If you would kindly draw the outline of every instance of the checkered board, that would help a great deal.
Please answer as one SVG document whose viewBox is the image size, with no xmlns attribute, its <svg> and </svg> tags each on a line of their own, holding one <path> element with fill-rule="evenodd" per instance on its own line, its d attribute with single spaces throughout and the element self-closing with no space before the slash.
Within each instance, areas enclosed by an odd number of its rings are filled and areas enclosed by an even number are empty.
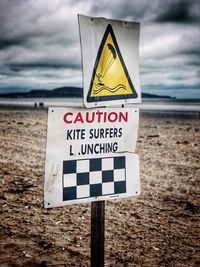
<svg viewBox="0 0 200 267">
<path fill-rule="evenodd" d="M 69 201 L 79 199 L 104 196 L 109 195 L 117 195 L 122 193 L 126 193 L 126 156 L 117 156 L 115 157 L 97 158 L 87 159 L 69 160 L 63 161 L 63 201 Z"/>
</svg>

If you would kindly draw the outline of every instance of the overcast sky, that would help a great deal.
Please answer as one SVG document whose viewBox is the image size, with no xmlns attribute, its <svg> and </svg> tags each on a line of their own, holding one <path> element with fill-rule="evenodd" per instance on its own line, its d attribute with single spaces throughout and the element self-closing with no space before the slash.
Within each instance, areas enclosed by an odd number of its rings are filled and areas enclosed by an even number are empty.
<svg viewBox="0 0 200 267">
<path fill-rule="evenodd" d="M 79 38 L 77 13 L 97 17 L 102 17 L 141 22 L 140 51 L 140 79 L 143 92 L 166 94 L 181 97 L 200 97 L 200 0 L 103 0 L 99 1 L 87 0 L 0 0 L 0 92 L 10 92 L 34 89 L 51 89 L 63 86 L 82 86 L 81 56 Z"/>
</svg>

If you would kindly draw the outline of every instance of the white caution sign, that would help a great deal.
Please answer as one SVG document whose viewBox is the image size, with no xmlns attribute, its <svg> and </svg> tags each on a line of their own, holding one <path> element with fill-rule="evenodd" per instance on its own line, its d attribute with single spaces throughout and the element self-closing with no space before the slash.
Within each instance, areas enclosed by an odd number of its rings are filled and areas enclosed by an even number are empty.
<svg viewBox="0 0 200 267">
<path fill-rule="evenodd" d="M 138 127 L 139 113 L 138 109 L 130 108 L 106 108 L 89 110 L 72 108 L 49 108 L 46 155 L 44 196 L 44 202 L 45 208 L 60 206 L 71 204 L 110 199 L 137 195 L 140 193 L 139 170 L 139 161 L 138 156 L 134 154 L 136 144 Z"/>
<path fill-rule="evenodd" d="M 139 53 L 139 25 L 138 23 L 109 20 L 102 18 L 92 18 L 80 15 L 79 16 L 79 24 L 82 53 L 83 70 L 84 84 L 83 83 L 84 91 L 84 105 L 89 108 L 91 107 L 106 106 L 130 103 L 141 103 L 141 93 L 139 79 L 138 57 Z"/>
</svg>

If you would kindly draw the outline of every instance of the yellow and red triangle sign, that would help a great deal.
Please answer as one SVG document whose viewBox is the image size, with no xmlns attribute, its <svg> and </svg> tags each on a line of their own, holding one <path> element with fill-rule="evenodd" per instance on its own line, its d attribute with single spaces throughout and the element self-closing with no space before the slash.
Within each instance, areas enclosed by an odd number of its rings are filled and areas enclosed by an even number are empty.
<svg viewBox="0 0 200 267">
<path fill-rule="evenodd" d="M 133 98 L 137 98 L 138 96 L 136 91 L 131 80 L 118 45 L 117 41 L 112 28 L 111 24 L 109 24 L 106 29 L 97 54 L 95 65 L 93 72 L 91 81 L 90 86 L 87 97 L 87 102 L 92 102 L 105 101 L 127 99 Z"/>
</svg>

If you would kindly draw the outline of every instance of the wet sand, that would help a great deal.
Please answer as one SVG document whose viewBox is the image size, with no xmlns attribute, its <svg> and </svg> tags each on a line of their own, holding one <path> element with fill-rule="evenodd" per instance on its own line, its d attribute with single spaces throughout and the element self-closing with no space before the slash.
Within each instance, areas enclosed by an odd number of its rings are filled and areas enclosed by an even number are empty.
<svg viewBox="0 0 200 267">
<path fill-rule="evenodd" d="M 200 147 L 200 119 L 196 116 L 175 116 L 171 114 L 166 115 L 148 112 L 140 115 L 140 124 L 137 151 L 140 157 L 140 167 L 142 192 L 141 196 L 106 202 L 105 266 L 137 266 L 152 267 L 173 266 L 177 267 L 200 266 Z M 47 119 L 47 110 L 8 109 L 0 108 L 0 198 L 1 210 L 0 217 L 1 221 L 0 244 L 0 266 L 90 266 L 90 204 L 74 205 L 51 209 L 43 209 L 43 188 Z"/>
</svg>

